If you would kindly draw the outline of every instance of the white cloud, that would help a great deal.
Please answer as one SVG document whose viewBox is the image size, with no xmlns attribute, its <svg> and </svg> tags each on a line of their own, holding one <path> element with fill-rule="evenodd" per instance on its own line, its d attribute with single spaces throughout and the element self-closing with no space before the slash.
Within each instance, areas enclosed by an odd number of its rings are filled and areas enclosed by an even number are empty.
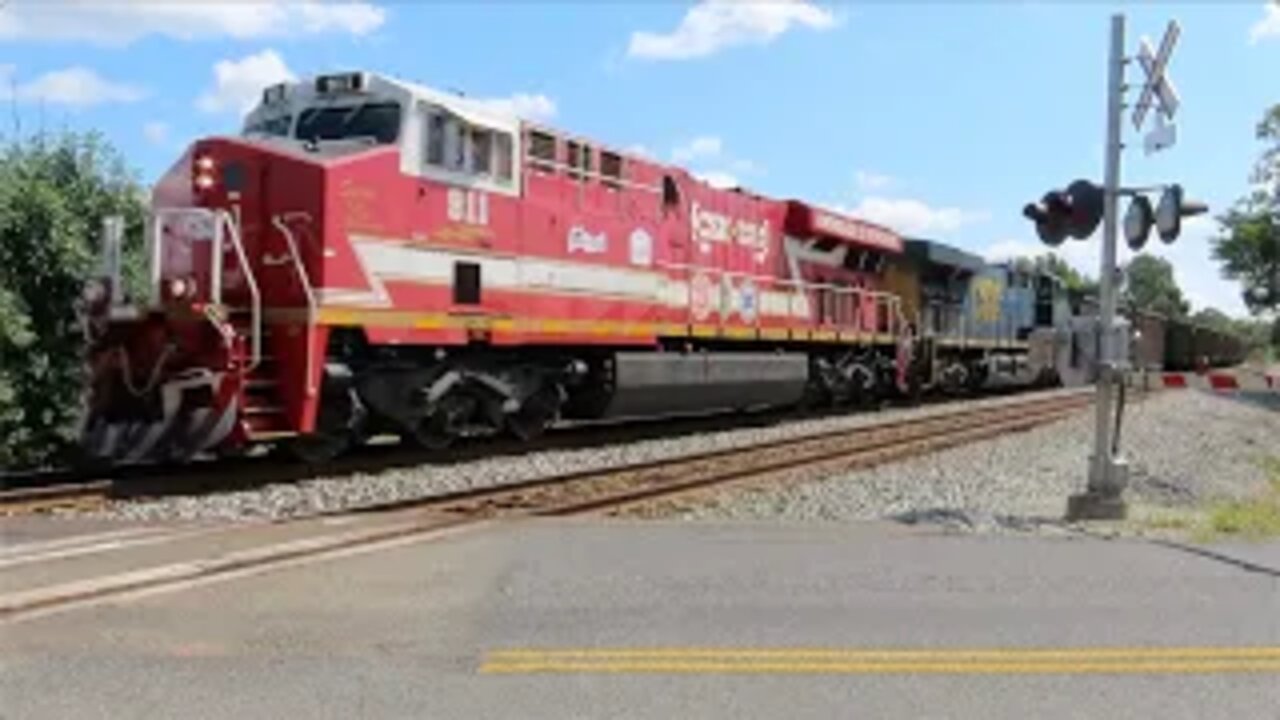
<svg viewBox="0 0 1280 720">
<path fill-rule="evenodd" d="M 1280 38 L 1280 2 L 1273 1 L 1265 4 L 1263 17 L 1250 27 L 1249 31 L 1250 43 L 1255 44 L 1267 38 Z"/>
<path fill-rule="evenodd" d="M 226 112 L 247 113 L 259 100 L 264 89 L 276 83 L 294 81 L 296 77 L 276 51 L 268 49 L 256 54 L 247 56 L 239 60 L 221 60 L 214 65 L 214 85 L 197 98 L 196 105 L 200 110 L 211 113 Z"/>
<path fill-rule="evenodd" d="M 152 121 L 144 124 L 142 129 L 143 135 L 147 141 L 154 145 L 163 146 L 167 144 L 170 133 L 170 127 L 167 123 L 158 121 Z"/>
<path fill-rule="evenodd" d="M 924 235 L 954 231 L 963 226 L 987 220 L 990 215 L 985 212 L 968 211 L 952 207 L 934 208 L 919 200 L 904 198 L 891 198 L 872 196 L 864 198 L 857 206 L 847 211 L 856 216 L 885 226 L 905 235 Z"/>
<path fill-rule="evenodd" d="M 683 60 L 708 56 L 728 47 L 747 44 L 765 45 L 797 25 L 820 31 L 836 25 L 836 19 L 830 11 L 805 0 L 781 0 L 745 2 L 738 0 L 703 0 L 688 10 L 675 30 L 667 34 L 638 31 L 631 35 L 628 51 L 630 57 L 658 60 Z"/>
<path fill-rule="evenodd" d="M 763 168 L 756 162 L 746 159 L 739 158 L 730 162 L 729 166 L 732 171 L 743 174 L 759 174 L 763 173 Z"/>
<path fill-rule="evenodd" d="M 556 104 L 549 97 L 540 94 L 534 95 L 519 93 L 505 98 L 476 99 L 474 102 L 496 113 L 536 121 L 547 120 L 555 116 L 557 109 Z"/>
<path fill-rule="evenodd" d="M 882 189 L 890 185 L 893 180 L 890 176 L 885 175 L 863 170 L 857 170 L 855 173 L 855 184 L 858 190 L 863 191 L 873 191 Z"/>
<path fill-rule="evenodd" d="M 671 153 L 672 160 L 680 163 L 689 162 L 696 159 L 703 159 L 712 158 L 720 155 L 723 149 L 723 144 L 721 138 L 714 136 L 700 136 L 694 138 L 686 144 L 676 146 Z"/>
<path fill-rule="evenodd" d="M 723 189 L 729 189 L 740 187 L 740 183 L 737 177 L 729 173 L 721 171 L 709 171 L 705 172 L 693 172 L 692 174 L 697 178 L 716 188 Z"/>
<path fill-rule="evenodd" d="M 652 159 L 656 156 L 647 146 L 640 144 L 632 144 L 624 149 L 627 153 L 647 159 Z"/>
<path fill-rule="evenodd" d="M 2 65 L 0 69 L 0 100 L 11 100 L 72 106 L 80 108 L 107 103 L 126 103 L 138 101 L 146 95 L 145 91 L 135 86 L 106 80 L 90 69 L 78 66 L 48 72 L 24 83 L 15 83 L 13 78 L 17 69 L 12 65 Z"/>
<path fill-rule="evenodd" d="M 682 145 L 675 146 L 671 152 L 672 161 L 686 166 L 694 176 L 716 187 L 723 188 L 741 187 L 740 176 L 744 174 L 753 175 L 761 175 L 765 170 L 758 164 L 748 159 L 734 157 L 726 153 L 723 141 L 718 136 L 710 135 L 696 136 Z"/>
<path fill-rule="evenodd" d="M 149 35 L 160 35 L 183 40 L 227 37 L 239 40 L 274 37 L 338 33 L 362 36 L 374 31 L 385 22 L 386 12 L 370 2 L 321 2 L 317 0 L 268 0 L 264 2 L 213 2 L 205 0 L 162 1 L 124 0 L 47 0 L 43 2 L 14 2 L 0 7 L 0 39 L 31 40 L 85 41 L 107 44 L 125 44 Z"/>
</svg>

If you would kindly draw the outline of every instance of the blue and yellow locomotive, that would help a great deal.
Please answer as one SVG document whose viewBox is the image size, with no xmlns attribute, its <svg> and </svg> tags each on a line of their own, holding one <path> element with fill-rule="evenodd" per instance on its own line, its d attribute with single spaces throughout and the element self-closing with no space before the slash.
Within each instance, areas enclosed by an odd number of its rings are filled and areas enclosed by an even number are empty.
<svg viewBox="0 0 1280 720">
<path fill-rule="evenodd" d="M 1054 348 L 1071 315 L 1070 303 L 1062 280 L 1049 273 L 1016 263 L 989 263 L 979 256 L 932 240 L 908 239 L 903 256 L 885 270 L 886 287 L 903 299 L 903 312 L 916 329 L 915 376 L 921 388 L 957 392 L 991 386 L 1047 383 L 1055 381 Z"/>
</svg>

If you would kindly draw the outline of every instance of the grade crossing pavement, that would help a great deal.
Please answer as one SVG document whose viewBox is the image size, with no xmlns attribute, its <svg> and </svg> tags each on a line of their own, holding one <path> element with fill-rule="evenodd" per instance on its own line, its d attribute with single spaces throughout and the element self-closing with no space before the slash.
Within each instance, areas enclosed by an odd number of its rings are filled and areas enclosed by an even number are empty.
<svg viewBox="0 0 1280 720">
<path fill-rule="evenodd" d="M 1137 718 L 1276 717 L 1280 691 L 1280 544 L 1195 546 L 1081 536 L 1027 537 L 949 535 L 891 524 L 807 525 L 538 520 L 466 532 L 369 553 L 91 606 L 0 625 L 0 715 L 17 718 L 434 717 L 502 718 L 843 717 Z"/>
</svg>

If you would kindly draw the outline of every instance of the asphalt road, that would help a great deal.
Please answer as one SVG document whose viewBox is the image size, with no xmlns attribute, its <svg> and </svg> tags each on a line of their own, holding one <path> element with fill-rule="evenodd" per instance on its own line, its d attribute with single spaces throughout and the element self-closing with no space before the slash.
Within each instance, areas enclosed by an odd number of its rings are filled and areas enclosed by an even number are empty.
<svg viewBox="0 0 1280 720">
<path fill-rule="evenodd" d="M 800 527 L 551 521 L 494 529 L 0 625 L 0 715 L 4 718 L 688 718 L 807 717 L 1012 718 L 1280 718 L 1280 545 L 1212 548 L 1212 553 L 1133 541 L 938 536 L 894 526 Z"/>
</svg>

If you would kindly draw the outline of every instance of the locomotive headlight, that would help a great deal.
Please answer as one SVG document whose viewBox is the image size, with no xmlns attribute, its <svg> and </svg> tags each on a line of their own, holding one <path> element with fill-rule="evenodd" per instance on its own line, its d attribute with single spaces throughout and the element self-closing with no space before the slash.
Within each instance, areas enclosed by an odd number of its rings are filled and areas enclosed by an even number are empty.
<svg viewBox="0 0 1280 720">
<path fill-rule="evenodd" d="M 215 178 L 214 173 L 216 166 L 215 160 L 210 155 L 200 155 L 194 161 L 193 166 L 195 171 L 193 179 L 193 183 L 196 189 L 202 191 L 211 189 L 215 183 Z"/>
<path fill-rule="evenodd" d="M 167 288 L 168 294 L 171 299 L 175 301 L 189 299 L 195 296 L 196 288 L 196 284 L 194 278 L 173 278 L 168 281 Z"/>
</svg>

